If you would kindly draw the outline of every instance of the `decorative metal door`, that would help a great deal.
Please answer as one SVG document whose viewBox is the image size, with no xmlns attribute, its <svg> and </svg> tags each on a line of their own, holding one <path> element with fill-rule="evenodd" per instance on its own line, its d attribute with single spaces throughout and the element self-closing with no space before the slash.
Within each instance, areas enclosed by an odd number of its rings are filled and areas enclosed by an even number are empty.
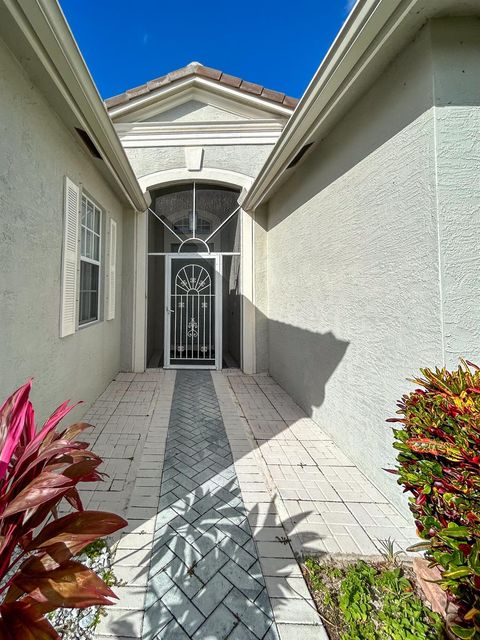
<svg viewBox="0 0 480 640">
<path fill-rule="evenodd" d="M 221 368 L 221 322 L 217 319 L 221 310 L 221 288 L 218 284 L 219 270 L 219 256 L 207 257 L 197 254 L 167 255 L 166 284 L 165 366 L 176 368 L 186 367 L 191 368 Z"/>
</svg>

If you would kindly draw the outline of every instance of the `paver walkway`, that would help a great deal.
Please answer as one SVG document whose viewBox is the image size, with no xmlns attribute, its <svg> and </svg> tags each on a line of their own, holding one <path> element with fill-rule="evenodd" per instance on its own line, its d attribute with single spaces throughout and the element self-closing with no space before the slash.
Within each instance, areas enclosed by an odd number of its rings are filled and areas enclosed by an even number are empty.
<svg viewBox="0 0 480 640">
<path fill-rule="evenodd" d="M 237 370 L 226 370 L 224 374 L 233 390 L 239 414 L 243 416 L 248 432 L 252 435 L 263 468 L 268 478 L 272 494 L 276 496 L 276 505 L 282 517 L 282 522 L 297 554 L 304 557 L 310 554 L 348 554 L 375 555 L 385 550 L 381 542 L 390 539 L 403 551 L 418 541 L 412 519 L 406 519 L 340 449 L 328 434 L 306 414 L 270 376 L 264 374 L 249 376 Z"/>
<path fill-rule="evenodd" d="M 248 376 L 235 369 L 222 372 L 148 370 L 145 374 L 120 373 L 83 418 L 97 426 L 89 438 L 93 449 L 105 459 L 108 481 L 81 493 L 86 507 L 117 511 L 129 520 L 128 527 L 115 540 L 114 572 L 123 584 L 116 588 L 119 604 L 108 609 L 98 628 L 97 640 L 143 640 L 187 638 L 206 640 L 243 639 L 326 640 L 326 635 L 294 555 L 352 553 L 377 556 L 381 548 L 379 540 L 390 537 L 404 549 L 414 537 L 412 526 L 341 452 L 330 439 L 268 375 Z"/>
<path fill-rule="evenodd" d="M 272 611 L 235 473 L 231 452 L 210 373 L 203 371 L 178 371 L 172 405 L 159 502 L 147 588 L 143 634 L 143 639 L 204 638 L 247 639 L 277 638 Z"/>
</svg>

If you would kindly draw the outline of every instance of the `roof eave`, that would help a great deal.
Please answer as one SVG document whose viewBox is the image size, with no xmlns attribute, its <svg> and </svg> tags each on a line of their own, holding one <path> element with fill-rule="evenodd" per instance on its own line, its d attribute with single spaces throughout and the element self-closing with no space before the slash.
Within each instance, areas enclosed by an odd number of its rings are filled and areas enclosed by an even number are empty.
<svg viewBox="0 0 480 640">
<path fill-rule="evenodd" d="M 427 20 L 440 12 L 439 5 L 453 5 L 457 11 L 460 3 L 467 12 L 469 6 L 475 3 L 465 0 L 461 3 L 448 0 L 359 0 L 352 10 L 342 28 L 328 51 L 268 158 L 245 197 L 242 205 L 245 210 L 254 210 L 268 200 L 281 183 L 288 179 L 290 174 L 287 170 L 291 162 L 305 145 L 321 140 L 328 132 L 329 128 L 353 105 L 354 101 L 369 84 L 401 49 L 404 45 Z"/>
<path fill-rule="evenodd" d="M 279 116 L 290 117 L 294 109 L 277 103 L 269 101 L 259 96 L 250 95 L 235 88 L 224 86 L 213 80 L 192 74 L 192 75 L 178 79 L 147 94 L 136 97 L 125 103 L 108 108 L 108 112 L 113 121 L 120 117 L 127 115 L 138 110 L 154 104 L 159 101 L 174 94 L 182 92 L 196 87 L 212 91 L 231 99 L 235 99 L 250 105 L 258 109 L 266 109 Z"/>
<path fill-rule="evenodd" d="M 52 101 L 58 113 L 72 131 L 76 123 L 87 132 L 101 155 L 103 162 L 98 161 L 98 168 L 105 173 L 114 187 L 127 205 L 138 211 L 145 211 L 147 203 L 105 107 L 59 5 L 55 0 L 0 0 L 0 35 L 5 38 L 9 46 L 27 68 L 39 75 L 39 80 L 49 87 L 48 99 Z"/>
</svg>

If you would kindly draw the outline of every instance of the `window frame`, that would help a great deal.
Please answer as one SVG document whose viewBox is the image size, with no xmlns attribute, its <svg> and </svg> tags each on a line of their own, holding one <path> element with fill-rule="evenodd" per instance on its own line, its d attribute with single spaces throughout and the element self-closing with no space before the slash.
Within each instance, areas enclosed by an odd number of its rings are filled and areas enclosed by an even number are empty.
<svg viewBox="0 0 480 640">
<path fill-rule="evenodd" d="M 79 235 L 79 266 L 78 289 L 78 300 L 77 325 L 79 330 L 98 323 L 102 321 L 102 305 L 101 303 L 103 291 L 102 283 L 103 263 L 103 241 L 104 239 L 103 226 L 105 216 L 104 211 L 98 204 L 86 191 L 82 189 L 80 195 Z M 81 271 L 82 262 L 94 265 L 98 267 L 98 284 L 97 301 L 96 318 L 81 323 L 82 276 Z M 84 229 L 98 238 L 98 260 L 82 255 L 82 233 Z M 98 233 L 94 229 L 83 224 L 83 211 L 84 201 L 92 205 L 94 212 L 98 210 L 99 216 Z"/>
</svg>

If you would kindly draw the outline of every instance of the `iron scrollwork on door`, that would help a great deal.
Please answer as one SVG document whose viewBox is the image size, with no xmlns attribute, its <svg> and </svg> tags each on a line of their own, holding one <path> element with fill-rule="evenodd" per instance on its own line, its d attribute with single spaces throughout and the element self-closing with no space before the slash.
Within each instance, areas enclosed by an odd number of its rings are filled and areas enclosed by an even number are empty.
<svg viewBox="0 0 480 640">
<path fill-rule="evenodd" d="M 183 264 L 179 267 L 177 272 L 173 271 L 172 303 L 171 305 L 173 312 L 171 336 L 172 340 L 171 349 L 171 357 L 177 361 L 194 362 L 200 364 L 206 364 L 215 358 L 214 323 L 214 292 L 212 284 L 212 278 L 206 267 L 196 263 Z"/>
</svg>

